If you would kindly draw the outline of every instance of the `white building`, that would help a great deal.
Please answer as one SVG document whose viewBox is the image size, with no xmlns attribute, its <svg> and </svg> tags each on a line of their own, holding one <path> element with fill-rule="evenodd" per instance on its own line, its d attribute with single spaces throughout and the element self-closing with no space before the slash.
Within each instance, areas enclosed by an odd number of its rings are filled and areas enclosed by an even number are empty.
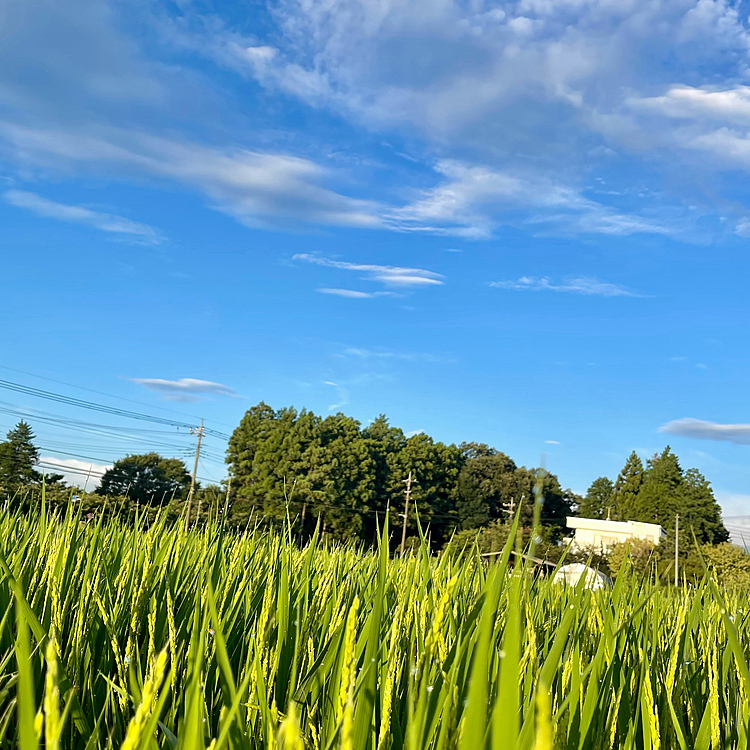
<svg viewBox="0 0 750 750">
<path fill-rule="evenodd" d="M 574 530 L 573 546 L 584 549 L 591 548 L 605 549 L 615 544 L 634 539 L 646 540 L 656 545 L 666 537 L 666 533 L 660 525 L 633 521 L 617 521 L 572 517 L 567 517 L 567 527 Z"/>
</svg>

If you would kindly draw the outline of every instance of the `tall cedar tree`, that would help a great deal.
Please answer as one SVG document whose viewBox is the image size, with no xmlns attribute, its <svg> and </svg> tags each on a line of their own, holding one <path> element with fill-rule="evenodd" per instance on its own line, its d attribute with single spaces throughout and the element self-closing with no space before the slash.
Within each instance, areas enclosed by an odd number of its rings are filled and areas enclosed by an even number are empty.
<svg viewBox="0 0 750 750">
<path fill-rule="evenodd" d="M 676 456 L 668 446 L 661 454 L 656 454 L 648 461 L 644 479 L 635 503 L 632 520 L 661 524 L 666 529 L 673 529 L 675 517 L 682 503 L 683 473 Z"/>
<path fill-rule="evenodd" d="M 598 477 L 590 486 L 585 496 L 579 504 L 577 511 L 577 515 L 584 518 L 601 519 L 605 519 L 611 515 L 610 507 L 612 502 L 614 490 L 614 486 L 611 480 L 606 477 Z"/>
<path fill-rule="evenodd" d="M 6 434 L 6 441 L 0 443 L 0 492 L 7 497 L 12 497 L 29 485 L 40 480 L 42 476 L 33 469 L 39 457 L 39 452 L 34 443 L 35 436 L 30 426 L 25 421 L 21 421 Z"/>
<path fill-rule="evenodd" d="M 691 541 L 693 531 L 700 543 L 717 544 L 728 540 L 729 536 L 722 522 L 720 509 L 714 498 L 710 485 L 695 468 L 684 473 L 675 454 L 667 446 L 661 454 L 657 454 L 649 460 L 643 484 L 637 500 L 634 520 L 659 523 L 671 534 L 674 530 L 676 514 L 680 514 L 680 525 Z"/>
<path fill-rule="evenodd" d="M 628 458 L 625 465 L 616 479 L 612 496 L 612 509 L 611 518 L 619 520 L 636 520 L 631 516 L 635 511 L 639 493 L 644 480 L 644 471 L 642 461 L 634 450 Z"/>
</svg>

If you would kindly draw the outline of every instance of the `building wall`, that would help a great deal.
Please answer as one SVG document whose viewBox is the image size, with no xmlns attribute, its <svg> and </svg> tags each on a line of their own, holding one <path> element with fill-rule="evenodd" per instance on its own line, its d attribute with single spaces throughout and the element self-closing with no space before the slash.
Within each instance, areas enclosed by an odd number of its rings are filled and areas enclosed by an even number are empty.
<svg viewBox="0 0 750 750">
<path fill-rule="evenodd" d="M 625 542 L 634 538 L 646 539 L 656 545 L 660 540 L 659 535 L 654 533 L 639 533 L 632 530 L 625 530 L 621 531 L 613 530 L 608 530 L 604 531 L 595 529 L 576 528 L 574 539 L 576 545 L 580 547 L 609 547 L 615 544 Z"/>
</svg>

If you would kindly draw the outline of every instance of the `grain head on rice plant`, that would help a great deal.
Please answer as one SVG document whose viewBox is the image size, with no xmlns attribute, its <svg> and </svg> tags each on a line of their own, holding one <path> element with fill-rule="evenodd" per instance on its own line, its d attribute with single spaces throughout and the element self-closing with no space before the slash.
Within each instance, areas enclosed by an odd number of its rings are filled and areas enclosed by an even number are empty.
<svg viewBox="0 0 750 750">
<path fill-rule="evenodd" d="M 510 545 L 490 565 L 476 554 L 431 556 L 426 545 L 400 559 L 389 559 L 387 543 L 371 553 L 313 541 L 299 549 L 287 535 L 262 530 L 231 537 L 216 525 L 192 532 L 159 518 L 147 528 L 108 522 L 82 523 L 72 512 L 59 519 L 41 510 L 32 517 L 4 511 L 0 517 L 0 746 L 11 748 L 202 748 L 406 750 L 499 750 L 710 749 L 747 748 L 750 711 L 749 633 L 750 593 L 720 589 L 709 578 L 689 589 L 666 588 L 623 572 L 612 589 L 592 590 L 530 575 L 512 559 Z"/>
</svg>

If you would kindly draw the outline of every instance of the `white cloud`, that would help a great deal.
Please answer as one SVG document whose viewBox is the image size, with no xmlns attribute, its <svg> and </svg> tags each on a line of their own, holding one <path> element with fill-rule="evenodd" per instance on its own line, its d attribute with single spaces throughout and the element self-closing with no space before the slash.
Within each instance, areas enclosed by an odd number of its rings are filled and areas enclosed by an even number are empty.
<svg viewBox="0 0 750 750">
<path fill-rule="evenodd" d="M 424 269 L 405 267 L 387 266 L 371 264 L 361 264 L 334 260 L 319 256 L 305 253 L 293 255 L 293 260 L 297 260 L 320 266 L 351 272 L 358 272 L 364 274 L 364 278 L 382 283 L 383 285 L 399 288 L 420 287 L 445 284 L 441 274 Z"/>
<path fill-rule="evenodd" d="M 90 492 L 97 487 L 103 474 L 113 466 L 88 461 L 69 458 L 60 458 L 53 456 L 40 456 L 38 470 L 46 474 L 58 473 L 63 475 L 63 479 L 68 485 L 83 488 Z"/>
<path fill-rule="evenodd" d="M 546 440 L 544 442 L 547 444 L 554 445 L 558 445 L 562 444 L 558 441 L 554 440 Z"/>
<path fill-rule="evenodd" d="M 148 389 L 159 393 L 167 400 L 190 402 L 198 400 L 202 395 L 229 396 L 236 397 L 239 395 L 230 387 L 222 384 L 209 381 L 191 378 L 183 378 L 176 380 L 172 380 L 148 378 L 130 378 L 131 381 L 143 386 Z"/>
<path fill-rule="evenodd" d="M 394 293 L 386 292 L 364 292 L 355 290 L 340 288 L 319 288 L 315 290 L 320 293 L 354 299 L 367 299 L 385 296 L 394 296 Z"/>
<path fill-rule="evenodd" d="M 738 86 L 728 89 L 718 90 L 707 87 L 673 86 L 664 95 L 653 97 L 631 97 L 626 100 L 626 104 L 633 108 L 654 112 L 669 117 L 689 120 L 710 118 L 718 120 L 725 124 L 735 123 L 745 125 L 750 124 L 750 86 Z"/>
<path fill-rule="evenodd" d="M 145 242 L 154 243 L 159 242 L 159 235 L 152 227 L 121 217 L 96 211 L 82 207 L 63 204 L 52 201 L 33 193 L 14 189 L 6 191 L 1 195 L 7 204 L 29 210 L 41 217 L 50 218 L 70 222 L 81 223 L 103 231 L 123 235 L 128 235 Z"/>
<path fill-rule="evenodd" d="M 387 350 L 374 350 L 357 347 L 350 347 L 344 350 L 344 355 L 363 360 L 399 360 L 415 362 L 448 363 L 453 361 L 451 358 L 433 354 L 421 352 L 398 352 Z"/>
<path fill-rule="evenodd" d="M 344 196 L 320 184 L 330 177 L 328 171 L 309 159 L 282 153 L 267 153 L 238 148 L 215 148 L 187 141 L 169 139 L 116 128 L 100 128 L 92 132 L 33 128 L 0 121 L 0 135 L 13 145 L 19 158 L 47 168 L 68 169 L 72 167 L 96 173 L 131 172 L 165 178 L 198 190 L 210 200 L 214 207 L 251 226 L 283 226 L 287 228 L 315 224 L 361 227 L 379 227 L 381 208 L 376 203 Z"/>
<path fill-rule="evenodd" d="M 484 238 L 502 224 L 525 225 L 538 232 L 626 235 L 641 232 L 677 234 L 686 224 L 664 210 L 667 198 L 644 201 L 645 211 L 598 202 L 583 187 L 590 172 L 606 161 L 644 155 L 651 166 L 658 151 L 671 166 L 680 147 L 716 153 L 725 165 L 750 165 L 745 126 L 750 120 L 748 87 L 736 84 L 746 75 L 749 40 L 745 18 L 729 0 L 560 0 L 508 0 L 499 4 L 453 0 L 331 0 L 325 4 L 298 0 L 270 0 L 268 37 L 219 4 L 223 16 L 203 14 L 195 3 L 151 4 L 144 11 L 151 36 L 145 45 L 129 34 L 125 14 L 108 0 L 85 0 L 75 19 L 48 0 L 9 4 L 0 33 L 0 92 L 6 153 L 20 165 L 129 179 L 158 178 L 197 190 L 211 206 L 248 225 L 291 229 L 313 225 L 378 228 Z M 328 108 L 388 140 L 394 132 L 422 138 L 422 164 L 438 155 L 436 174 L 403 204 L 393 198 L 364 199 L 349 174 L 326 169 L 322 157 L 293 153 L 294 133 L 269 127 L 269 97 L 228 96 L 226 78 L 213 87 L 206 65 L 189 68 L 196 51 L 227 69 L 256 80 L 269 92 L 294 96 L 314 108 Z M 198 131 L 221 144 L 231 132 L 237 149 L 194 142 Z M 312 149 L 317 141 L 314 114 L 301 140 Z M 692 127 L 697 119 L 730 129 Z"/>
<path fill-rule="evenodd" d="M 729 442 L 740 445 L 750 445 L 750 424 L 724 424 L 692 418 L 681 418 L 669 422 L 659 427 L 659 432 L 697 439 Z"/>
<path fill-rule="evenodd" d="M 560 283 L 554 283 L 546 277 L 522 277 L 517 280 L 489 282 L 492 287 L 517 291 L 551 291 L 595 296 L 612 297 L 636 297 L 640 295 L 622 286 L 600 281 L 594 278 L 584 277 L 571 279 Z"/>
<path fill-rule="evenodd" d="M 626 235 L 640 232 L 671 233 L 671 229 L 656 222 L 616 211 L 583 195 L 579 190 L 533 173 L 503 171 L 480 165 L 474 165 L 452 160 L 443 160 L 436 163 L 435 170 L 444 180 L 436 187 L 425 190 L 411 203 L 386 215 L 394 227 L 406 230 L 427 231 L 476 239 L 490 237 L 498 225 L 511 220 L 510 212 L 522 217 L 515 222 L 540 227 L 548 227 L 551 232 Z"/>
</svg>

